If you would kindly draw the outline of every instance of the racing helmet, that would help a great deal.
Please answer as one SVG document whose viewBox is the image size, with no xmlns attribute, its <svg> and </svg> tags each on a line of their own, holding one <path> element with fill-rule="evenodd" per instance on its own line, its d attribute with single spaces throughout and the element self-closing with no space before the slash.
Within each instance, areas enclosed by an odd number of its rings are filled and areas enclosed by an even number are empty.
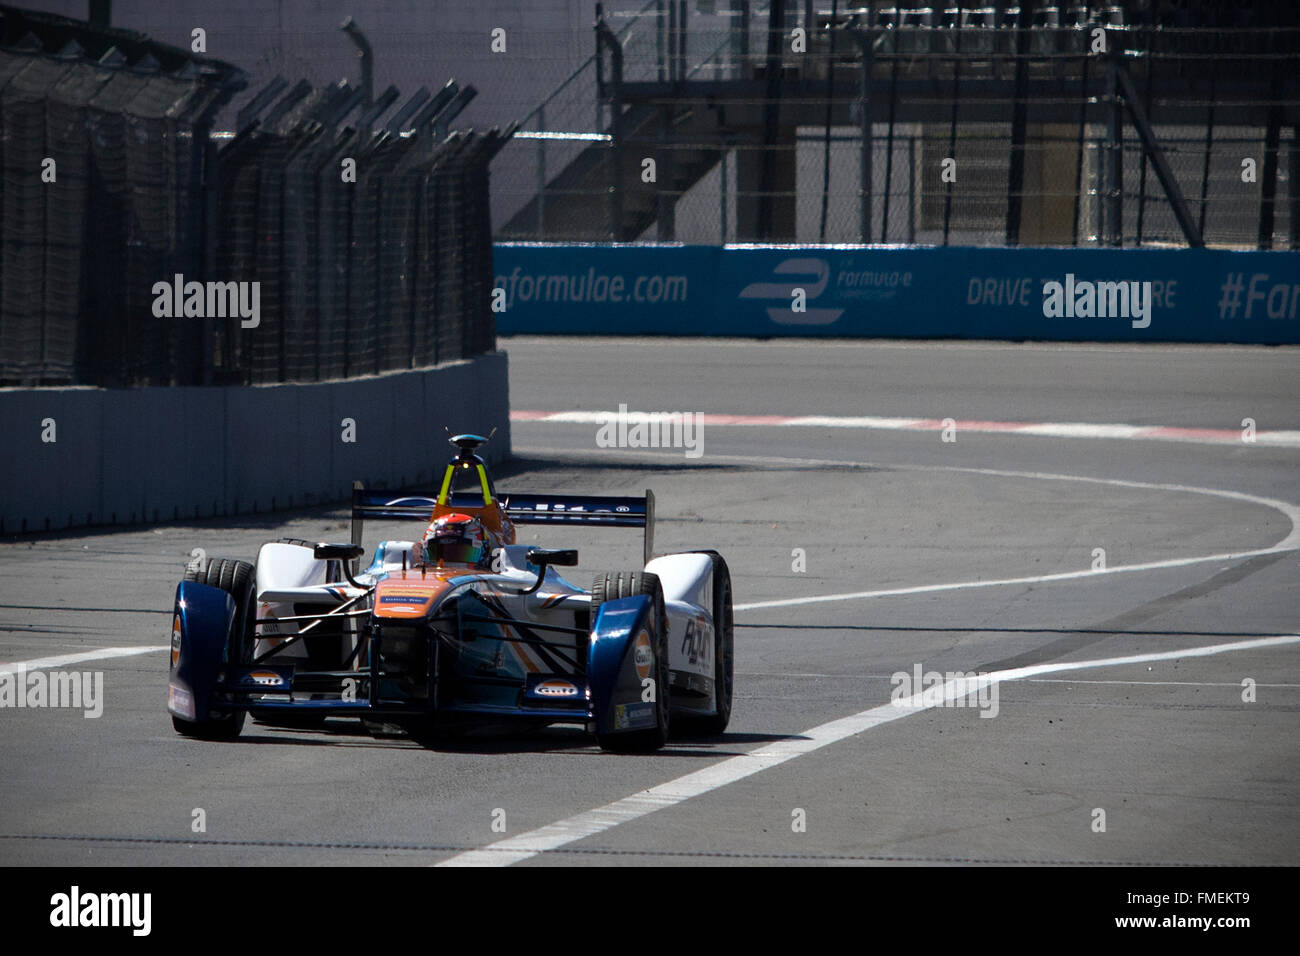
<svg viewBox="0 0 1300 956">
<path fill-rule="evenodd" d="M 431 523 L 421 544 L 421 553 L 426 563 L 465 564 L 475 566 L 486 566 L 490 559 L 489 539 L 479 519 L 462 513 L 453 513 L 438 518 Z"/>
</svg>

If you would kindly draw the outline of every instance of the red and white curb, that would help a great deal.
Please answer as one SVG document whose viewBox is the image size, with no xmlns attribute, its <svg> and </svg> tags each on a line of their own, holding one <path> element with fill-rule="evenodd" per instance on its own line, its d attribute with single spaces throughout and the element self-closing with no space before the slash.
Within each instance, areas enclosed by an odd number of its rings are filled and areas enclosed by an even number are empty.
<svg viewBox="0 0 1300 956">
<path fill-rule="evenodd" d="M 920 432 L 932 432 L 952 428 L 957 432 L 989 433 L 1058 438 L 1152 440 L 1214 444 L 1253 444 L 1274 447 L 1300 447 L 1300 430 L 1255 431 L 1252 440 L 1245 437 L 1245 429 L 1223 429 L 1096 423 L 1045 422 L 1010 422 L 975 420 L 857 416 L 803 416 L 694 413 L 691 421 L 708 426 L 819 427 Z M 598 425 L 620 419 L 620 411 L 554 411 L 516 410 L 511 412 L 511 421 Z M 621 419 L 629 424 L 669 421 L 682 417 L 682 413 L 625 411 Z"/>
</svg>

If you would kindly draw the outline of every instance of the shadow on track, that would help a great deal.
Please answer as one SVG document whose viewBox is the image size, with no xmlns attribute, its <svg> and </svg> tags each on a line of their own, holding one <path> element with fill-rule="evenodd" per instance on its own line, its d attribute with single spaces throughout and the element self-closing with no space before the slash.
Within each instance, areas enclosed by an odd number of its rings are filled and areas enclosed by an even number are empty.
<svg viewBox="0 0 1300 956">
<path fill-rule="evenodd" d="M 283 728 L 258 725 L 257 729 L 225 743 L 239 744 L 342 747 L 417 750 L 462 754 L 503 755 L 550 754 L 578 756 L 604 756 L 591 736 L 581 730 L 555 727 L 528 732 L 422 733 L 372 736 L 349 719 L 331 719 L 319 728 Z M 669 744 L 653 754 L 628 756 L 661 756 L 719 758 L 743 755 L 746 751 L 739 748 L 747 744 L 763 744 L 803 738 L 798 735 L 777 734 L 725 733 L 721 736 L 670 740 Z"/>
</svg>

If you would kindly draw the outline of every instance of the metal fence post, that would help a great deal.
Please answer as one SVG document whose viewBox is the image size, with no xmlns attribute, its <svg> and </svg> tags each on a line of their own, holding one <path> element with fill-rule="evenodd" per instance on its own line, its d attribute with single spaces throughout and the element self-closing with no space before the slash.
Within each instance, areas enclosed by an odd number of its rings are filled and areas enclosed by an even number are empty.
<svg viewBox="0 0 1300 956">
<path fill-rule="evenodd" d="M 1084 52 L 1080 59 L 1081 73 L 1080 107 L 1076 153 L 1076 168 L 1075 195 L 1072 234 L 1074 246 L 1078 246 L 1080 228 L 1087 119 L 1089 70 L 1091 59 L 1088 53 Z"/>
<path fill-rule="evenodd" d="M 728 225 L 728 165 L 730 154 L 730 149 L 723 149 L 720 160 L 720 243 L 727 243 Z M 1293 167 L 1296 151 L 1292 149 Z"/>
<path fill-rule="evenodd" d="M 1300 126 L 1293 126 L 1289 155 L 1289 170 L 1288 189 L 1290 210 L 1289 223 L 1290 240 L 1289 245 L 1292 250 L 1300 250 Z"/>
<path fill-rule="evenodd" d="M 1258 239 L 1258 248 L 1267 250 L 1272 248 L 1275 219 L 1275 206 L 1282 111 L 1280 100 L 1282 94 L 1276 73 L 1272 85 L 1264 146 L 1264 160 L 1261 175 L 1261 194 Z M 1295 189 L 1293 181 L 1288 188 Z"/>
<path fill-rule="evenodd" d="M 608 46 L 611 59 L 611 76 L 609 82 L 609 96 L 611 104 L 611 131 L 609 183 L 609 201 L 610 239 L 621 242 L 623 231 L 622 164 L 623 160 L 623 129 L 624 121 L 622 105 L 623 60 L 621 42 L 599 16 L 596 24 L 597 46 L 597 64 L 601 62 L 604 47 Z"/>
<path fill-rule="evenodd" d="M 536 239 L 542 241 L 545 237 L 545 218 L 544 214 L 546 187 L 547 183 L 546 174 L 546 139 L 539 137 L 537 141 L 537 199 L 536 204 L 537 214 Z M 542 133 L 545 129 L 545 110 L 544 105 L 538 108 L 536 126 L 537 130 Z"/>
<path fill-rule="evenodd" d="M 1201 235 L 1205 235 L 1208 200 L 1208 185 L 1214 136 L 1216 91 L 1218 72 L 1218 61 L 1216 57 L 1211 63 L 1209 104 L 1207 119 L 1200 195 L 1199 228 Z"/>
<path fill-rule="evenodd" d="M 1005 241 L 1008 246 L 1018 246 L 1020 242 L 1020 229 L 1022 214 L 1022 197 L 1024 186 L 1025 149 L 1027 136 L 1029 25 L 1033 10 L 1033 0 L 1027 0 L 1021 3 L 1015 34 L 1014 93 L 1006 220 L 1005 225 Z"/>
<path fill-rule="evenodd" d="M 203 223 L 202 228 L 202 244 L 203 278 L 210 281 L 217 277 L 217 244 L 219 224 L 220 178 L 218 174 L 218 148 L 208 135 L 210 129 L 205 128 L 203 139 L 203 168 L 201 179 Z M 205 309 L 202 332 L 201 385 L 213 385 L 214 367 L 215 323 Z"/>
<path fill-rule="evenodd" d="M 1108 104 L 1107 117 L 1105 208 L 1105 244 L 1115 247 L 1122 247 L 1123 175 L 1123 158 L 1122 153 L 1123 119 L 1118 76 L 1118 49 L 1111 44 L 1108 49 L 1106 100 Z"/>
<path fill-rule="evenodd" d="M 887 129 L 887 150 L 884 191 L 884 205 L 882 211 L 881 241 L 888 241 L 888 232 L 889 216 L 892 199 L 892 182 L 896 108 L 897 102 L 898 59 L 896 55 L 892 58 Z"/>
<path fill-rule="evenodd" d="M 664 7 L 664 0 L 656 0 L 655 21 L 656 54 L 657 76 L 659 82 L 664 82 L 666 78 L 665 36 L 667 29 Z M 674 1 L 669 0 L 670 4 Z"/>
<path fill-rule="evenodd" d="M 916 136 L 908 136 L 909 177 L 910 188 L 908 207 L 908 227 L 907 240 L 910 244 L 916 241 L 916 210 L 917 200 L 916 177 Z"/>
<path fill-rule="evenodd" d="M 956 55 L 953 61 L 953 97 L 950 120 L 949 153 L 955 164 L 958 107 L 960 102 L 960 78 L 961 72 L 960 43 L 961 37 L 960 30 L 957 30 L 956 45 Z M 953 187 L 954 183 L 949 180 L 945 194 L 943 233 L 943 242 L 946 247 L 949 242 Z M 1021 9 L 1023 15 L 1027 8 L 1032 8 L 1032 0 L 1023 0 Z M 960 0 L 958 4 L 958 16 L 960 16 Z"/>
<path fill-rule="evenodd" d="M 659 242 L 673 242 L 675 237 L 675 200 L 670 192 L 673 185 L 673 169 L 672 144 L 668 142 L 672 134 L 672 120 L 673 108 L 669 105 L 662 105 L 658 110 L 656 176 L 655 191 L 656 199 L 657 237 Z"/>
<path fill-rule="evenodd" d="M 853 35 L 861 50 L 860 85 L 858 102 L 860 138 L 859 175 L 859 238 L 862 243 L 870 243 L 872 211 L 872 162 L 871 93 L 872 70 L 874 63 L 874 46 L 872 30 L 855 31 Z"/>
</svg>

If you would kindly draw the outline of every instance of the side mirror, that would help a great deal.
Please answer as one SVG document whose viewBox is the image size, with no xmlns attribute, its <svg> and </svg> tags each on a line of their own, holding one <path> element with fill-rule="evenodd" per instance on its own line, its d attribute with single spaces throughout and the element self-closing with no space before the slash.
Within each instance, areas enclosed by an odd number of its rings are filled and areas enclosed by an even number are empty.
<svg viewBox="0 0 1300 956">
<path fill-rule="evenodd" d="M 565 566 L 574 566 L 578 565 L 579 553 L 577 549 L 567 549 L 551 550 L 534 548 L 527 551 L 527 559 L 530 563 L 543 567 L 548 565 Z"/>
<path fill-rule="evenodd" d="M 364 547 L 358 544 L 346 543 L 341 544 L 319 543 L 313 549 L 314 557 L 318 560 L 338 560 L 349 561 L 361 557 L 364 553 Z"/>
<path fill-rule="evenodd" d="M 578 562 L 578 551 L 574 549 L 549 550 L 533 548 L 526 553 L 527 560 L 539 568 L 537 579 L 523 594 L 531 594 L 537 591 L 543 582 L 547 566 L 551 565 L 568 566 L 576 566 Z"/>
</svg>

